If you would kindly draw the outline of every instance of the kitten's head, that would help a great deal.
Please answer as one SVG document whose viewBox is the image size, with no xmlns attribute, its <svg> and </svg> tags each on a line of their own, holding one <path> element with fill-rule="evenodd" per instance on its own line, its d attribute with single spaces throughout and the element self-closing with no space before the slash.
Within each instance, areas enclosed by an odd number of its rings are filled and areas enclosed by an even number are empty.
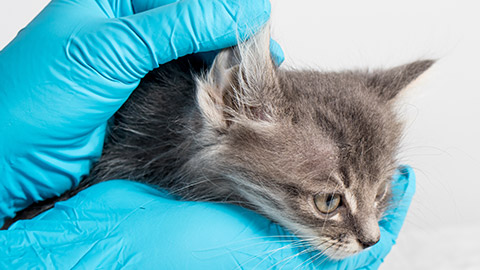
<svg viewBox="0 0 480 270">
<path fill-rule="evenodd" d="M 235 48 L 224 50 L 217 56 L 209 73 L 198 81 L 197 101 L 204 120 L 204 134 L 209 146 L 203 151 L 204 159 L 210 160 L 207 170 L 218 172 L 216 178 L 222 178 L 233 184 L 226 185 L 225 190 L 234 193 L 249 206 L 284 226 L 296 235 L 308 239 L 311 245 L 322 251 L 331 258 L 343 258 L 361 251 L 379 241 L 380 233 L 378 223 L 390 200 L 390 182 L 397 165 L 395 158 L 403 126 L 394 113 L 393 102 L 399 92 L 430 67 L 433 61 L 419 61 L 387 70 L 331 72 L 324 73 L 310 70 L 299 71 L 278 69 L 272 61 L 269 51 L 269 34 L 265 31 Z"/>
</svg>

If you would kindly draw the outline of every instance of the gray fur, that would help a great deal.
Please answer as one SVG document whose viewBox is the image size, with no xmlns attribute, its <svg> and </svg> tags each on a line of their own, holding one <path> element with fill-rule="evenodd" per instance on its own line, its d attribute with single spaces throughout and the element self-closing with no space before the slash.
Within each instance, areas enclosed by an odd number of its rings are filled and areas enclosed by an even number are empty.
<svg viewBox="0 0 480 270">
<path fill-rule="evenodd" d="M 397 94 L 429 67 L 434 61 L 420 61 L 387 70 L 367 71 L 320 72 L 313 70 L 289 70 L 276 68 L 270 58 L 268 48 L 269 35 L 264 31 L 256 37 L 236 48 L 226 49 L 218 55 L 212 68 L 208 71 L 189 57 L 169 63 L 150 73 L 143 81 L 116 115 L 101 158 L 81 187 L 67 196 L 93 184 L 112 179 L 130 179 L 158 186 L 189 200 L 221 201 L 239 204 L 263 214 L 300 236 L 309 239 L 310 244 L 332 258 L 342 258 L 356 253 L 377 242 L 379 237 L 378 222 L 389 203 L 389 183 L 397 164 L 396 157 L 403 125 L 394 112 L 393 102 Z M 312 196 L 324 192 L 342 194 L 342 204 L 335 213 L 324 215 L 315 210 Z"/>
</svg>

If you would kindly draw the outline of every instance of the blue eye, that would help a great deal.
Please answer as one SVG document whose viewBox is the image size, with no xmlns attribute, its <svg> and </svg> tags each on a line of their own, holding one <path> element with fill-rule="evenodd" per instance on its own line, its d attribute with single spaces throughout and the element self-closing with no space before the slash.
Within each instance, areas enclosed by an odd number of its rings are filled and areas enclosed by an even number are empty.
<svg viewBox="0 0 480 270">
<path fill-rule="evenodd" d="M 316 207 L 321 213 L 326 214 L 330 213 L 334 211 L 339 207 L 341 200 L 341 196 L 338 194 L 323 193 L 321 194 L 316 194 L 314 198 L 314 202 Z"/>
</svg>

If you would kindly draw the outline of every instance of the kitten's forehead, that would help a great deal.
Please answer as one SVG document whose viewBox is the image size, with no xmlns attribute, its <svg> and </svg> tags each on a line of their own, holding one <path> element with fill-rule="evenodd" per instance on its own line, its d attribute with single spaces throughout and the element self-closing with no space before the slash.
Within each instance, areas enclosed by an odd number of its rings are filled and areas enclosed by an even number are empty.
<svg viewBox="0 0 480 270">
<path fill-rule="evenodd" d="M 281 91 L 283 91 L 289 103 L 283 106 L 290 106 L 290 110 L 297 114 L 298 130 L 320 133 L 323 142 L 318 141 L 319 146 L 328 141 L 330 152 L 336 160 L 327 171 L 329 181 L 346 189 L 352 187 L 352 193 L 365 188 L 377 186 L 386 179 L 395 166 L 395 157 L 398 146 L 402 125 L 397 119 L 391 105 L 381 101 L 367 89 L 364 78 L 360 73 L 344 72 L 323 73 L 316 71 L 289 71 L 279 73 Z M 306 144 L 297 148 L 314 154 L 316 150 Z M 320 138 L 312 136 L 313 140 Z"/>
</svg>

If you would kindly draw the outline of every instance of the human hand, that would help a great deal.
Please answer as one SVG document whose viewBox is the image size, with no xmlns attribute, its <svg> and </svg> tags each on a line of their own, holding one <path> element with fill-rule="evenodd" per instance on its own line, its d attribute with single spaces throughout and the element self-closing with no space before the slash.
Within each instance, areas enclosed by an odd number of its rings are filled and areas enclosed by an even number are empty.
<svg viewBox="0 0 480 270">
<path fill-rule="evenodd" d="M 125 269 L 336 269 L 377 269 L 394 244 L 405 217 L 415 189 L 415 177 L 410 167 L 401 167 L 395 177 L 393 184 L 396 208 L 390 210 L 380 223 L 381 231 L 380 242 L 359 254 L 341 261 L 333 261 L 316 252 L 309 252 L 302 242 L 274 223 L 250 211 L 237 206 L 224 204 L 179 201 L 162 191 L 139 183 L 118 180 L 101 183 L 83 191 L 67 201 L 57 203 L 55 207 L 31 220 L 18 221 L 6 231 L 0 231 L 0 268 L 29 269 L 33 266 L 41 268 L 72 269 L 120 268 Z"/>
<path fill-rule="evenodd" d="M 5 217 L 12 217 L 16 211 L 24 208 L 34 201 L 57 196 L 76 185 L 83 175 L 88 173 L 92 161 L 100 155 L 107 121 L 128 97 L 145 74 L 159 65 L 186 54 L 214 50 L 236 44 L 238 36 L 242 37 L 257 29 L 267 21 L 270 10 L 269 1 L 248 0 L 238 1 L 208 0 L 203 1 L 141 0 L 122 0 L 77 1 L 53 0 L 45 8 L 15 39 L 0 52 L 0 132 L 1 136 L 0 151 L 0 227 Z M 275 46 L 277 54 L 281 59 L 281 51 Z"/>
</svg>

